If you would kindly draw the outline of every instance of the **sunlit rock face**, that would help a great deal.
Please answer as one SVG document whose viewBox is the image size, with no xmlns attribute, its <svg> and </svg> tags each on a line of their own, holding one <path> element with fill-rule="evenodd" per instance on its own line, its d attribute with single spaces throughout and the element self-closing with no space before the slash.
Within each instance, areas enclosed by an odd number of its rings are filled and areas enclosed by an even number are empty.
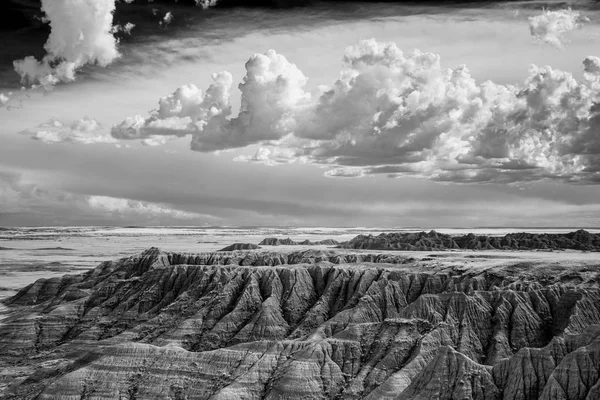
<svg viewBox="0 0 600 400">
<path fill-rule="evenodd" d="M 481 263 L 443 263 L 438 260 L 410 258 L 396 253 L 377 254 L 311 250 L 287 252 L 244 251 L 191 254 L 167 253 L 154 248 L 140 255 L 102 264 L 87 273 L 37 281 L 5 302 L 14 313 L 0 326 L 0 369 L 22 372 L 5 385 L 4 398 L 36 399 L 293 399 L 597 399 L 600 394 L 600 265 L 591 261 L 566 263 L 505 260 Z"/>
</svg>

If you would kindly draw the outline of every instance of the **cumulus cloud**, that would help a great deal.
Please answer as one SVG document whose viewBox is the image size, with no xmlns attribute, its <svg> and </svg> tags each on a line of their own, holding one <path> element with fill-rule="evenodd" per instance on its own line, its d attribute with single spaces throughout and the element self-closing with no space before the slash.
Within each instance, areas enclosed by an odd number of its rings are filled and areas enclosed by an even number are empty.
<svg viewBox="0 0 600 400">
<path fill-rule="evenodd" d="M 98 64 L 105 67 L 119 57 L 117 46 L 117 41 L 112 32 L 113 13 L 115 9 L 115 0 L 42 0 L 42 10 L 45 14 L 45 21 L 50 22 L 51 32 L 45 45 L 46 55 L 41 61 L 32 56 L 14 62 L 15 71 L 20 74 L 23 85 L 35 85 L 50 86 L 59 82 L 75 80 L 76 71 L 87 64 Z"/>
<path fill-rule="evenodd" d="M 567 9 L 552 11 L 546 10 L 540 15 L 529 17 L 529 21 L 530 31 L 535 40 L 543 43 L 547 43 L 556 47 L 560 48 L 566 43 L 565 34 L 578 28 L 582 27 L 585 22 L 589 22 L 589 20 L 578 12 L 569 8 Z"/>
<path fill-rule="evenodd" d="M 119 142 L 107 132 L 104 132 L 99 122 L 92 118 L 86 117 L 68 124 L 65 124 L 59 120 L 53 119 L 41 125 L 34 129 L 25 130 L 19 133 L 30 136 L 33 139 L 48 143 L 55 143 L 66 142 L 87 144 L 102 143 L 115 143 Z"/>
<path fill-rule="evenodd" d="M 148 118 L 138 116 L 127 119 L 112 129 L 113 137 L 121 139 L 139 139 L 156 143 L 190 134 L 192 150 L 209 152 L 258 144 L 262 146 L 254 156 L 238 156 L 235 161 L 257 162 L 269 165 L 293 162 L 312 163 L 328 169 L 325 175 L 333 177 L 355 177 L 378 174 L 391 176 L 412 175 L 443 181 L 472 182 L 509 182 L 537 180 L 547 178 L 576 182 L 600 182 L 600 57 L 588 57 L 583 61 L 584 77 L 578 81 L 572 74 L 549 67 L 531 66 L 528 77 L 522 85 L 500 85 L 490 81 L 477 83 L 465 65 L 444 69 L 439 55 L 418 51 L 406 55 L 393 43 L 381 43 L 371 39 L 348 48 L 344 57 L 345 66 L 336 82 L 313 93 L 306 90 L 307 79 L 295 65 L 273 50 L 251 57 L 246 64 L 246 76 L 238 87 L 241 93 L 241 109 L 236 117 L 231 117 L 232 76 L 225 72 L 213 75 L 214 82 L 205 93 L 193 85 L 185 86 L 159 101 L 159 109 Z"/>
<path fill-rule="evenodd" d="M 148 118 L 138 115 L 128 118 L 112 128 L 112 136 L 118 139 L 142 139 L 146 145 L 158 145 L 171 138 L 181 137 L 191 134 L 200 134 L 209 123 L 217 126 L 222 125 L 222 120 L 232 113 L 229 101 L 230 91 L 233 79 L 230 73 L 224 72 L 212 76 L 214 82 L 205 92 L 192 84 L 186 85 L 179 88 L 172 94 L 159 99 L 159 108 Z M 212 136 L 218 141 L 220 137 L 216 134 Z M 215 145 L 214 151 L 221 146 Z"/>
<path fill-rule="evenodd" d="M 295 127 L 294 111 L 309 104 L 310 96 L 304 89 L 307 79 L 297 67 L 275 51 L 271 50 L 264 54 L 257 54 L 251 57 L 246 64 L 247 73 L 242 82 L 238 87 L 241 92 L 241 108 L 237 117 L 230 118 L 232 112 L 230 100 L 233 77 L 228 71 L 212 75 L 214 83 L 204 92 L 192 84 L 181 87 L 172 94 L 160 99 L 158 109 L 148 119 L 138 115 L 127 119 L 113 128 L 112 133 L 114 137 L 122 139 L 149 139 L 156 141 L 157 136 L 181 137 L 192 134 L 191 146 L 193 150 L 207 152 L 242 147 L 263 141 L 276 140 L 293 131 Z"/>
</svg>

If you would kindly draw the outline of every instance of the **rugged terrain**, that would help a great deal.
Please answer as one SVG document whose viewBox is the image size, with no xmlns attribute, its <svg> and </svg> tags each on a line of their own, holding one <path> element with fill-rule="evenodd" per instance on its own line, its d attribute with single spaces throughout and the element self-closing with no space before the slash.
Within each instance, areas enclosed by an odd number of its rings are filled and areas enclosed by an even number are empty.
<svg viewBox="0 0 600 400">
<path fill-rule="evenodd" d="M 86 273 L 36 281 L 5 302 L 13 314 L 0 324 L 0 378 L 4 384 L 3 399 L 365 399 L 600 399 L 600 263 L 597 258 L 577 253 L 541 258 L 495 252 L 422 254 L 418 256 L 398 252 L 374 253 L 343 250 L 307 250 L 288 252 L 244 251 L 191 254 L 167 253 L 154 248 L 139 255 L 102 264 Z"/>
<path fill-rule="evenodd" d="M 567 249 L 589 251 L 600 251 L 600 234 L 594 234 L 584 230 L 579 230 L 570 233 L 560 234 L 511 233 L 501 237 L 497 236 L 475 235 L 471 233 L 463 235 L 452 235 L 439 233 L 435 231 L 426 232 L 394 233 L 383 233 L 377 236 L 369 235 L 360 235 L 347 242 L 341 243 L 338 247 L 342 248 L 357 249 L 397 250 L 424 251 L 458 249 L 481 250 L 563 250 Z"/>
<path fill-rule="evenodd" d="M 233 244 L 228 246 L 218 251 L 225 252 L 235 251 L 242 250 L 253 250 L 261 248 L 257 245 L 249 243 L 235 243 Z"/>
<path fill-rule="evenodd" d="M 331 246 L 333 245 L 337 245 L 340 243 L 337 241 L 332 239 L 328 239 L 317 241 L 303 240 L 305 241 L 295 241 L 289 238 L 282 239 L 274 238 L 266 238 L 260 242 L 259 245 L 277 246 L 282 245 L 301 245 L 306 246 L 306 245 L 310 246 L 315 245 L 327 245 Z"/>
</svg>

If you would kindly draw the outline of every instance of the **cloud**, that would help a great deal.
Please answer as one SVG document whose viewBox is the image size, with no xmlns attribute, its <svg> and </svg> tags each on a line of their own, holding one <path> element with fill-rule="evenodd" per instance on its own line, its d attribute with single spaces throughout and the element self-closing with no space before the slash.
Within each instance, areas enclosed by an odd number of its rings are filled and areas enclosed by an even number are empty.
<svg viewBox="0 0 600 400">
<path fill-rule="evenodd" d="M 292 112 L 309 103 L 310 95 L 304 89 L 307 79 L 298 68 L 284 57 L 271 50 L 264 54 L 257 54 L 251 57 L 246 64 L 247 75 L 238 87 L 241 92 L 241 108 L 237 117 L 230 119 L 231 111 L 230 99 L 233 76 L 227 72 L 221 72 L 212 76 L 214 82 L 205 93 L 193 84 L 180 87 L 172 95 L 159 99 L 159 109 L 148 118 L 140 116 L 130 117 L 114 127 L 111 134 L 117 139 L 150 139 L 155 142 L 157 136 L 181 137 L 192 134 L 191 148 L 196 151 L 207 152 L 242 147 L 263 141 L 278 140 L 295 129 L 295 120 Z"/>
<path fill-rule="evenodd" d="M 295 162 L 303 162 L 307 161 L 297 157 L 297 150 L 287 147 L 280 148 L 276 147 L 266 148 L 268 147 L 259 147 L 254 155 L 241 155 L 234 158 L 234 161 L 259 163 L 270 166 Z M 282 140 L 277 143 L 282 145 L 286 140 Z M 275 141 L 270 143 L 275 144 Z"/>
<path fill-rule="evenodd" d="M 581 27 L 590 20 L 569 8 L 563 10 L 553 11 L 545 10 L 541 15 L 529 17 L 529 21 L 530 31 L 535 40 L 542 43 L 547 43 L 561 49 L 566 42 L 564 35 L 571 31 Z"/>
<path fill-rule="evenodd" d="M 201 6 L 204 10 L 205 9 L 216 6 L 218 2 L 218 0 L 195 0 L 195 2 L 197 6 Z"/>
<path fill-rule="evenodd" d="M 324 174 L 324 176 L 329 177 L 355 178 L 360 177 L 365 177 L 365 172 L 362 168 L 342 167 L 338 167 L 327 170 Z"/>
<path fill-rule="evenodd" d="M 55 143 L 66 142 L 86 144 L 103 143 L 117 143 L 118 141 L 106 132 L 102 132 L 102 126 L 93 118 L 85 117 L 69 124 L 65 124 L 55 119 L 41 125 L 34 129 L 25 130 L 19 133 L 30 136 L 33 139 L 48 143 Z"/>
<path fill-rule="evenodd" d="M 174 18 L 173 14 L 169 11 L 170 12 L 167 12 L 159 23 L 160 26 L 166 27 L 172 22 Z"/>
<path fill-rule="evenodd" d="M 266 165 L 276 165 L 279 163 L 272 158 L 274 157 L 270 154 L 274 151 L 268 148 L 260 147 L 253 156 L 240 155 L 235 158 L 234 157 L 234 161 L 250 161 L 258 163 L 262 163 Z"/>
<path fill-rule="evenodd" d="M 6 107 L 10 100 L 10 93 L 7 95 L 3 94 L 5 93 L 0 93 L 0 107 Z"/>
<path fill-rule="evenodd" d="M 113 34 L 117 33 L 122 32 L 128 35 L 130 35 L 132 30 L 136 25 L 132 23 L 128 22 L 128 23 L 122 25 L 118 24 L 113 26 L 111 29 L 111 33 Z"/>
<path fill-rule="evenodd" d="M 147 145 L 154 145 L 159 144 L 170 138 L 181 137 L 192 134 L 201 134 L 209 123 L 218 126 L 222 124 L 221 120 L 231 114 L 231 107 L 229 103 L 230 90 L 233 78 L 230 73 L 224 72 L 212 76 L 214 83 L 204 92 L 196 86 L 191 84 L 180 87 L 174 93 L 159 100 L 159 108 L 151 114 L 150 118 L 145 118 L 140 115 L 128 118 L 112 128 L 112 136 L 118 139 L 142 139 Z M 214 140 L 221 140 L 218 136 L 214 134 Z M 215 145 L 215 151 L 221 146 Z M 210 142 L 210 137 L 204 139 Z"/>
<path fill-rule="evenodd" d="M 117 41 L 112 32 L 113 13 L 115 9 L 115 0 L 42 0 L 42 10 L 45 14 L 44 20 L 50 22 L 51 32 L 45 46 L 46 54 L 42 60 L 38 61 L 32 56 L 14 62 L 15 71 L 20 74 L 23 85 L 35 85 L 50 86 L 60 82 L 75 80 L 76 71 L 87 64 L 97 64 L 106 67 L 120 56 L 117 47 Z"/>
<path fill-rule="evenodd" d="M 20 175 L 13 172 L 8 172 L 0 171 L 0 217 L 7 214 L 13 214 L 35 212 L 32 210 L 43 205 L 46 206 L 53 204 L 58 205 L 62 202 L 76 202 L 75 197 L 67 194 L 55 193 L 43 189 L 34 184 L 28 183 L 23 180 Z"/>
<path fill-rule="evenodd" d="M 150 217 L 160 217 L 165 216 L 180 220 L 198 219 L 206 216 L 199 214 L 174 209 L 151 203 L 137 201 L 128 199 L 103 196 L 90 196 L 86 199 L 88 204 L 92 209 L 110 213 L 114 215 L 123 215 L 132 214 Z"/>
<path fill-rule="evenodd" d="M 232 76 L 226 72 L 213 75 L 214 82 L 205 93 L 193 85 L 186 85 L 159 101 L 159 108 L 148 119 L 137 115 L 112 128 L 112 136 L 119 139 L 139 139 L 157 144 L 170 139 L 190 135 L 192 150 L 210 152 L 258 144 L 262 146 L 254 156 L 237 156 L 236 161 L 258 162 L 269 165 L 294 162 L 310 163 L 329 168 L 327 176 L 357 177 L 376 174 L 395 176 L 413 175 L 441 181 L 472 182 L 513 182 L 546 179 L 592 183 L 600 181 L 600 58 L 590 56 L 583 61 L 584 77 L 578 81 L 572 74 L 549 67 L 531 66 L 529 75 L 522 85 L 500 85 L 490 81 L 477 82 L 464 64 L 451 69 L 443 67 L 439 55 L 416 50 L 406 55 L 393 43 L 381 43 L 371 39 L 347 48 L 344 58 L 345 66 L 337 81 L 312 93 L 306 89 L 307 79 L 295 65 L 274 51 L 252 56 L 246 64 L 246 75 L 239 87 L 241 94 L 241 108 L 237 117 L 231 117 Z"/>
<path fill-rule="evenodd" d="M 23 107 L 22 102 L 23 104 L 23 97 L 28 97 L 26 90 L 22 90 L 18 92 L 5 92 L 7 93 L 0 92 L 0 109 L 4 109 L 9 110 L 18 109 Z"/>
<path fill-rule="evenodd" d="M 159 222 L 172 223 L 184 221 L 193 221 L 197 223 L 213 222 L 217 218 L 209 215 L 185 211 L 155 203 L 116 197 L 78 194 L 49 189 L 32 182 L 28 182 L 22 175 L 12 172 L 6 172 L 0 171 L 0 223 L 7 224 L 16 221 L 41 225 L 45 223 L 63 224 L 87 222 L 108 223 L 152 223 Z"/>
</svg>

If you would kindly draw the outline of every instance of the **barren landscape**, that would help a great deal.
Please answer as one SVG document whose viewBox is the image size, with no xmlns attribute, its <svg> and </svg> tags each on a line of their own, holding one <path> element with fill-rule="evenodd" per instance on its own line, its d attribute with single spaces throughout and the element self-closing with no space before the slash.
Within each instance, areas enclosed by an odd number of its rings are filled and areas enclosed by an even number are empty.
<svg viewBox="0 0 600 400">
<path fill-rule="evenodd" d="M 86 273 L 38 280 L 4 301 L 10 313 L 0 327 L 0 352 L 3 398 L 10 399 L 210 399 L 591 399 L 600 397 L 600 264 L 597 253 L 576 251 L 384 251 L 324 248 L 307 244 L 283 250 L 276 247 L 191 254 L 166 252 L 154 247 L 137 255 L 103 263 Z"/>
</svg>

